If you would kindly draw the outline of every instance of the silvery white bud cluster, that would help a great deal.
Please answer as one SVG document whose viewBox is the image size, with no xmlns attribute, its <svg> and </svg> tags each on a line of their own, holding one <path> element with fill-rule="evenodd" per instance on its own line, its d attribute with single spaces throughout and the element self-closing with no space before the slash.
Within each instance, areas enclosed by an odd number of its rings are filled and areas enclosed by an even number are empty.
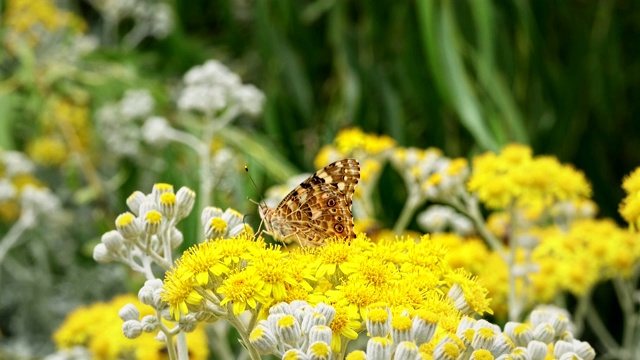
<svg viewBox="0 0 640 360">
<path fill-rule="evenodd" d="M 437 320 L 426 313 L 419 313 L 411 315 L 406 311 L 394 316 L 388 307 L 368 308 L 366 324 L 367 333 L 370 337 L 367 343 L 366 351 L 356 351 L 367 359 L 375 360 L 390 359 L 412 360 L 419 359 L 419 347 L 424 344 L 430 341 L 436 332 L 437 324 Z"/>
<path fill-rule="evenodd" d="M 437 205 L 432 205 L 417 215 L 417 224 L 424 230 L 431 233 L 440 233 L 450 231 L 463 236 L 470 234 L 474 230 L 473 223 L 467 217 L 459 213 L 449 206 Z"/>
<path fill-rule="evenodd" d="M 108 149 L 119 156 L 128 157 L 135 157 L 139 154 L 140 143 L 142 138 L 141 127 L 141 121 L 151 114 L 155 106 L 155 102 L 148 90 L 128 90 L 119 102 L 108 104 L 100 108 L 97 113 L 97 124 L 100 134 Z"/>
<path fill-rule="evenodd" d="M 83 346 L 75 346 L 68 349 L 61 349 L 52 354 L 46 356 L 43 360 L 90 360 L 94 358 L 93 353 L 87 348 Z"/>
<path fill-rule="evenodd" d="M 143 38 L 149 36 L 158 39 L 165 38 L 171 31 L 174 27 L 173 12 L 169 4 L 149 0 L 143 1 L 137 0 L 132 10 L 131 15 L 135 22 L 135 26 L 130 34 L 136 34 L 138 38 L 138 42 Z"/>
<path fill-rule="evenodd" d="M 426 200 L 427 199 L 439 201 L 461 193 L 465 191 L 465 183 L 469 175 L 469 168 L 465 167 L 457 171 L 452 173 L 451 169 L 454 163 L 452 159 L 443 156 L 441 152 L 435 149 L 429 149 L 425 150 L 413 148 L 408 148 L 392 153 L 391 158 L 391 162 L 394 167 L 403 178 L 408 189 L 409 196 L 416 196 L 420 199 Z"/>
<path fill-rule="evenodd" d="M 16 151 L 5 151 L 0 154 L 0 164 L 2 164 L 3 171 L 3 175 L 8 178 L 13 178 L 20 175 L 28 174 L 32 174 L 35 168 L 35 166 L 31 160 L 24 154 L 20 152 Z"/>
<path fill-rule="evenodd" d="M 243 215 L 234 209 L 228 208 L 223 212 L 222 209 L 215 207 L 206 207 L 201 214 L 201 220 L 204 230 L 205 238 L 209 239 L 228 238 L 236 236 L 245 231 L 252 231 L 248 224 L 245 225 Z"/>
<path fill-rule="evenodd" d="M 462 349 L 457 341 L 446 336 L 435 346 L 433 359 L 448 359 L 447 351 L 450 351 L 451 347 L 457 347 L 460 354 L 459 359 L 473 359 L 478 357 L 480 353 L 488 351 L 494 359 L 520 359 L 543 360 L 551 356 L 558 359 L 567 357 L 571 359 L 590 360 L 595 359 L 595 352 L 589 344 L 575 339 L 570 331 L 571 325 L 567 316 L 563 312 L 545 309 L 547 310 L 534 310 L 530 317 L 530 324 L 514 322 L 508 322 L 503 331 L 496 325 L 484 320 L 476 320 L 465 316 L 460 322 L 456 334 L 463 344 Z M 550 355 L 549 344 L 553 345 L 553 353 Z"/>
<path fill-rule="evenodd" d="M 60 215 L 62 206 L 60 199 L 47 188 L 30 185 L 26 185 L 19 189 L 14 184 L 14 178 L 21 176 L 31 176 L 35 169 L 35 165 L 32 162 L 25 154 L 15 151 L 10 151 L 6 152 L 0 152 L 0 167 L 4 170 L 0 180 L 0 203 L 12 200 L 18 201 L 20 205 L 20 220 L 23 226 L 27 228 L 35 226 L 38 218 L 43 217 L 54 219 Z"/>
<path fill-rule="evenodd" d="M 250 334 L 250 343 L 262 354 L 273 354 L 282 358 L 290 358 L 295 354 L 297 359 L 332 359 L 331 347 L 332 331 L 329 326 L 335 315 L 335 308 L 320 302 L 314 308 L 305 301 L 294 301 L 290 303 L 280 303 L 274 306 L 269 310 L 270 314 L 266 320 L 261 320 Z"/>
<path fill-rule="evenodd" d="M 147 0 L 103 0 L 101 1 L 90 1 L 102 15 L 112 23 L 117 23 L 126 19 L 131 19 L 133 22 L 133 28 L 125 36 L 125 40 L 129 46 L 136 46 L 140 41 L 146 37 L 153 37 L 159 39 L 166 37 L 174 27 L 173 12 L 170 6 L 166 3 Z"/>
<path fill-rule="evenodd" d="M 241 113 L 256 115 L 261 112 L 264 99 L 264 94 L 254 86 L 242 84 L 240 77 L 220 62 L 215 60 L 210 60 L 203 64 L 190 69 L 183 77 L 185 86 L 178 100 L 178 107 L 183 110 L 200 112 L 214 116 L 223 111 L 237 115 Z"/>
<path fill-rule="evenodd" d="M 563 201 L 554 203 L 550 211 L 555 223 L 569 223 L 576 220 L 593 218 L 597 215 L 598 209 L 597 205 L 593 201 L 587 200 L 577 201 Z"/>
<path fill-rule="evenodd" d="M 143 273 L 152 279 L 150 264 L 160 258 L 165 262 L 159 265 L 165 267 L 173 265 L 171 250 L 179 246 L 183 240 L 183 235 L 176 227 L 177 223 L 188 215 L 192 210 L 195 203 L 195 193 L 188 188 L 182 186 L 175 194 L 172 186 L 167 184 L 155 184 L 151 193 L 146 195 L 139 191 L 134 192 L 126 201 L 130 211 L 119 215 L 116 219 L 116 229 L 103 234 L 101 241 L 94 249 L 94 259 L 99 262 L 119 261 L 129 265 L 135 270 Z"/>
</svg>

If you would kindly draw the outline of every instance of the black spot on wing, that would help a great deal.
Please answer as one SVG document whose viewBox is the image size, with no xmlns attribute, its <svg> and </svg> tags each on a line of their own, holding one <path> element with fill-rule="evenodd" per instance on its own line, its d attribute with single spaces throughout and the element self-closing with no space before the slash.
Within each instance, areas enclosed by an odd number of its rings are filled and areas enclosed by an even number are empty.
<svg viewBox="0 0 640 360">
<path fill-rule="evenodd" d="M 314 174 L 311 179 L 311 182 L 314 184 L 320 184 L 325 182 L 325 179 L 320 177 L 315 174 Z"/>
<path fill-rule="evenodd" d="M 303 183 L 299 185 L 304 189 L 308 189 L 312 187 L 312 185 L 311 184 L 307 182 L 303 182 Z"/>
</svg>

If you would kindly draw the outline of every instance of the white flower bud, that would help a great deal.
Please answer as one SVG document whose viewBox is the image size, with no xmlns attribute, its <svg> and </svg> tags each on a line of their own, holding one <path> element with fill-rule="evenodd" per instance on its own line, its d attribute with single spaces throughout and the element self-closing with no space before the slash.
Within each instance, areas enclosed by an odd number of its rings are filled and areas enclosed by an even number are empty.
<svg viewBox="0 0 640 360">
<path fill-rule="evenodd" d="M 332 352 L 329 344 L 325 342 L 315 342 L 310 345 L 308 349 L 307 354 L 309 360 L 330 360 L 332 357 Z"/>
<path fill-rule="evenodd" d="M 261 325 L 257 325 L 251 333 L 249 339 L 250 343 L 262 354 L 266 354 L 273 353 L 276 348 L 277 342 L 275 335 L 272 333 L 265 327 Z"/>
<path fill-rule="evenodd" d="M 557 358 L 561 358 L 561 356 L 567 353 L 573 353 L 573 344 L 569 342 L 561 340 L 557 341 L 554 345 L 554 356 Z"/>
<path fill-rule="evenodd" d="M 142 332 L 142 326 L 140 321 L 136 320 L 128 320 L 123 323 L 122 328 L 122 329 L 124 336 L 130 339 L 134 339 L 140 336 Z"/>
<path fill-rule="evenodd" d="M 134 304 L 128 303 L 121 308 L 118 313 L 119 317 L 124 321 L 131 320 L 138 320 L 140 316 L 140 312 L 139 311 L 135 306 Z"/>
<path fill-rule="evenodd" d="M 301 339 L 301 331 L 300 326 L 298 322 L 294 316 L 290 315 L 286 315 L 277 321 L 277 333 L 280 338 L 287 344 L 294 345 L 298 343 Z"/>
<path fill-rule="evenodd" d="M 143 332 L 149 333 L 155 331 L 158 327 L 158 320 L 156 316 L 152 315 L 147 315 L 142 318 L 141 323 Z"/>
<path fill-rule="evenodd" d="M 309 340 L 310 343 L 319 342 L 323 342 L 331 345 L 332 337 L 332 333 L 331 329 L 327 326 L 323 325 L 317 325 L 312 327 L 308 334 Z"/>
<path fill-rule="evenodd" d="M 127 205 L 133 214 L 139 216 L 141 212 L 139 212 L 141 204 L 147 201 L 145 194 L 140 191 L 136 191 L 130 195 L 127 199 L 126 201 Z"/>
<path fill-rule="evenodd" d="M 108 251 L 117 254 L 123 246 L 124 239 L 118 231 L 112 230 L 102 235 L 101 242 L 104 244 Z"/>
<path fill-rule="evenodd" d="M 529 352 L 530 356 L 530 360 L 544 360 L 546 357 L 548 353 L 548 345 L 545 343 L 541 341 L 533 340 L 528 344 L 527 348 Z"/>
<path fill-rule="evenodd" d="M 184 218 L 190 214 L 193 208 L 195 203 L 195 199 L 196 195 L 194 191 L 186 187 L 181 187 L 178 191 L 176 195 L 177 201 L 177 211 L 176 218 L 180 219 Z"/>
<path fill-rule="evenodd" d="M 336 312 L 334 308 L 333 307 L 322 302 L 320 302 L 315 306 L 314 310 L 318 313 L 322 314 L 326 320 L 326 324 L 330 324 L 334 317 Z"/>
<path fill-rule="evenodd" d="M 179 326 L 183 331 L 188 333 L 194 331 L 198 325 L 196 317 L 192 314 L 188 314 L 180 317 L 179 324 Z"/>
<path fill-rule="evenodd" d="M 366 351 L 367 355 L 367 359 L 374 360 L 387 360 L 391 359 L 392 349 L 392 343 L 389 339 L 381 337 L 371 337 L 367 343 L 367 347 Z"/>
<path fill-rule="evenodd" d="M 171 227 L 169 236 L 170 240 L 171 248 L 175 249 L 183 243 L 184 239 L 182 232 L 175 227 Z"/>
<path fill-rule="evenodd" d="M 595 351 L 588 342 L 575 340 L 573 342 L 574 350 L 577 355 L 584 360 L 592 360 L 594 359 L 596 354 Z"/>
<path fill-rule="evenodd" d="M 93 257 L 96 262 L 103 263 L 107 263 L 113 260 L 113 258 L 111 254 L 103 243 L 102 243 L 95 245 L 93 252 Z"/>
<path fill-rule="evenodd" d="M 402 341 L 404 342 L 399 343 L 395 351 L 394 356 L 394 360 L 414 360 L 418 359 L 419 350 L 416 344 L 412 342 L 406 341 Z"/>
</svg>

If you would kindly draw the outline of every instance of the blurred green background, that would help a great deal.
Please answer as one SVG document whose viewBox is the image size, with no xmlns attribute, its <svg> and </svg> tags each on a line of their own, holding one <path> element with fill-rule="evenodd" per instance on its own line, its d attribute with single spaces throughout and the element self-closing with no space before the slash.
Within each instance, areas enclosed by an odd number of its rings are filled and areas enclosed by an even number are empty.
<svg viewBox="0 0 640 360">
<path fill-rule="evenodd" d="M 254 83 L 267 94 L 263 120 L 253 125 L 257 132 L 265 134 L 283 156 L 308 171 L 320 145 L 330 142 L 339 128 L 357 125 L 367 132 L 387 133 L 404 146 L 439 147 L 449 156 L 464 156 L 515 141 L 531 144 L 536 154 L 553 154 L 583 170 L 594 185 L 594 200 L 601 206 L 602 215 L 617 217 L 621 178 L 640 163 L 640 4 L 634 1 L 411 1 L 391 3 L 329 0 L 307 1 L 201 1 L 175 2 L 177 28 L 166 40 L 145 44 L 136 61 L 144 63 L 145 75 L 180 75 L 190 67 L 212 57 L 224 60 L 249 83 Z"/>
</svg>

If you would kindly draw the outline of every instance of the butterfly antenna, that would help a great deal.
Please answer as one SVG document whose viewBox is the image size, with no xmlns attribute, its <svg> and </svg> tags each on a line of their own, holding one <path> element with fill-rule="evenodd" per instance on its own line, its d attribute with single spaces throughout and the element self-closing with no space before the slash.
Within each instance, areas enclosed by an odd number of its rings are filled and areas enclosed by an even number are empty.
<svg viewBox="0 0 640 360">
<path fill-rule="evenodd" d="M 245 171 L 247 174 L 256 191 L 258 191 L 257 185 L 251 176 L 249 170 L 248 166 L 245 165 Z M 248 197 L 247 196 L 247 200 L 259 206 L 259 212 L 260 210 L 261 205 L 262 206 L 266 207 L 266 203 L 263 199 L 262 201 L 262 205 L 254 200 Z M 256 237 L 260 235 L 262 231 L 262 227 L 264 220 L 261 215 L 261 219 L 259 227 L 256 233 Z"/>
</svg>

